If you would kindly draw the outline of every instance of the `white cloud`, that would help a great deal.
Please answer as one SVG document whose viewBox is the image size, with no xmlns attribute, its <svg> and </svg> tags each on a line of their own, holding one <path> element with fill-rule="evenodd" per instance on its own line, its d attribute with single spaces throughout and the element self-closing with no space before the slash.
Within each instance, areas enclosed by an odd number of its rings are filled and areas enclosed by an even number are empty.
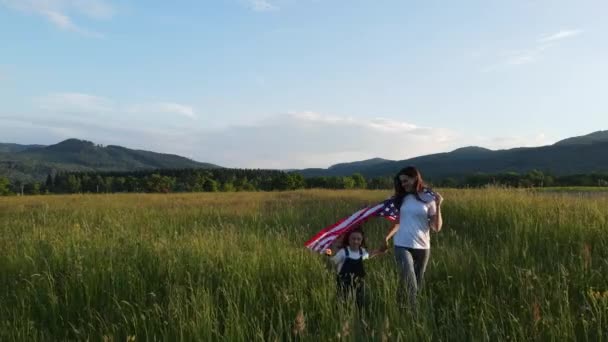
<svg viewBox="0 0 608 342">
<path fill-rule="evenodd" d="M 109 19 L 114 15 L 115 11 L 113 7 L 107 2 L 102 0 L 72 0 L 68 3 L 82 13 L 92 18 L 99 19 Z"/>
<path fill-rule="evenodd" d="M 192 119 L 196 119 L 197 117 L 195 110 L 192 106 L 170 102 L 159 102 L 155 103 L 143 104 L 138 104 L 130 106 L 126 109 L 127 112 L 132 113 L 156 113 L 171 114 L 175 114 Z"/>
<path fill-rule="evenodd" d="M 272 166 L 280 168 L 325 167 L 336 163 L 378 157 L 390 159 L 403 159 L 414 156 L 442 151 L 456 144 L 456 133 L 448 129 L 421 127 L 407 122 L 383 119 L 361 119 L 328 115 L 312 112 L 301 112 L 276 115 L 251 125 L 233 125 L 220 130 L 190 135 L 194 138 L 191 144 L 197 148 L 192 154 L 206 157 L 223 165 L 260 168 Z"/>
<path fill-rule="evenodd" d="M 527 64 L 535 62 L 540 59 L 544 51 L 551 46 L 547 44 L 543 44 L 527 50 L 515 51 L 508 53 L 509 56 L 506 61 L 506 64 L 511 65 L 520 65 Z"/>
<path fill-rule="evenodd" d="M 120 145 L 128 147 L 187 156 L 199 161 L 210 162 L 227 167 L 284 169 L 314 167 L 327 167 L 334 164 L 378 157 L 394 160 L 401 160 L 428 154 L 450 151 L 460 147 L 474 145 L 495 149 L 542 145 L 548 143 L 545 135 L 532 136 L 478 137 L 441 127 L 425 127 L 403 120 L 379 118 L 357 118 L 346 116 L 327 115 L 315 112 L 294 112 L 271 116 L 253 123 L 232 125 L 213 130 L 202 120 L 194 122 L 188 119 L 189 114 L 194 114 L 195 110 L 191 106 L 181 105 L 164 107 L 158 103 L 122 105 L 103 97 L 74 93 L 62 93 L 45 97 L 53 106 L 42 107 L 35 115 L 23 115 L 8 117 L 0 117 L 0 135 L 11 140 L 18 138 L 23 143 L 35 143 L 48 142 L 49 138 L 62 139 L 70 137 L 86 139 L 97 143 Z M 68 109 L 71 115 L 62 115 Z M 31 137 L 29 141 L 24 141 L 25 137 Z M 59 106 L 62 100 L 65 107 Z M 157 113 L 147 112 L 154 109 Z M 171 119 L 178 117 L 183 120 Z"/>
<path fill-rule="evenodd" d="M 392 132 L 408 130 L 413 131 L 420 127 L 409 123 L 393 120 L 381 118 L 377 118 L 365 120 L 357 119 L 350 117 L 344 117 L 325 115 L 319 113 L 308 111 L 302 112 L 291 112 L 287 113 L 295 119 L 304 122 L 315 122 L 328 124 L 357 126 L 375 130 Z"/>
<path fill-rule="evenodd" d="M 78 16 L 82 16 L 94 19 L 109 19 L 114 15 L 114 11 L 111 5 L 102 0 L 0 0 L 0 4 L 27 13 L 38 15 L 47 19 L 50 23 L 63 30 L 75 32 L 89 37 L 102 38 L 103 34 L 86 29 L 74 23 L 73 17 Z"/>
<path fill-rule="evenodd" d="M 287 169 L 291 168 L 326 167 L 337 163 L 369 159 L 376 157 L 394 160 L 401 160 L 423 155 L 450 151 L 460 147 L 474 145 L 495 149 L 501 149 L 525 146 L 540 146 L 548 143 L 547 138 L 542 134 L 531 136 L 475 137 L 468 134 L 441 127 L 424 127 L 405 121 L 379 118 L 365 119 L 342 116 L 326 115 L 314 112 L 300 112 L 273 116 L 252 125 L 235 125 L 214 131 L 189 131 L 180 139 L 185 148 L 191 148 L 183 152 L 202 161 L 212 161 L 217 164 L 230 167 L 277 168 Z"/>
<path fill-rule="evenodd" d="M 190 106 L 167 102 L 157 104 L 159 111 L 164 113 L 171 114 L 176 114 L 184 116 L 192 119 L 197 118 L 194 109 Z"/>
<path fill-rule="evenodd" d="M 196 119 L 196 113 L 194 108 L 188 105 L 171 102 L 157 102 L 126 104 L 122 104 L 107 98 L 83 93 L 65 92 L 67 93 L 53 93 L 37 99 L 37 103 L 39 108 L 55 113 L 90 117 L 95 116 L 101 116 L 106 117 L 120 115 L 132 115 L 139 118 L 143 115 L 149 118 L 155 115 L 161 114 L 166 117 L 167 114 L 174 116 L 176 115 L 192 119 Z"/>
<path fill-rule="evenodd" d="M 82 114 L 87 114 L 105 112 L 109 112 L 114 110 L 114 104 L 109 99 L 102 97 L 80 93 L 66 92 L 68 93 L 53 93 L 37 99 L 38 106 L 42 109 L 58 112 Z"/>
<path fill-rule="evenodd" d="M 556 33 L 544 36 L 538 39 L 533 47 L 519 50 L 508 51 L 501 56 L 503 60 L 501 63 L 488 66 L 482 68 L 481 72 L 487 72 L 495 70 L 505 66 L 519 66 L 534 63 L 540 60 L 547 50 L 557 45 L 561 41 L 568 38 L 572 38 L 579 35 L 584 32 L 582 29 L 575 29 L 571 30 L 561 30 Z"/>
<path fill-rule="evenodd" d="M 249 2 L 250 7 L 255 11 L 262 12 L 270 11 L 274 11 L 279 9 L 278 7 L 267 0 L 248 0 Z"/>
<path fill-rule="evenodd" d="M 541 43 L 547 43 L 556 41 L 560 40 L 577 36 L 584 32 L 582 29 L 576 29 L 572 30 L 561 30 L 555 34 L 547 35 L 543 37 L 541 37 L 538 41 Z"/>
<path fill-rule="evenodd" d="M 79 29 L 71 20 L 67 15 L 58 12 L 52 11 L 45 11 L 41 12 L 50 22 L 61 28 L 67 30 L 78 31 Z"/>
</svg>

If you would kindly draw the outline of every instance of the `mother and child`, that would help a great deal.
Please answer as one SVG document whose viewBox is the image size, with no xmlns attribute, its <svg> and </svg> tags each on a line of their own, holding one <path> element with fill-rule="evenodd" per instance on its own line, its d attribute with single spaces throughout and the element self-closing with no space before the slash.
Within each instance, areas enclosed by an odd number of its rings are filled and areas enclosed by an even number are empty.
<svg viewBox="0 0 608 342">
<path fill-rule="evenodd" d="M 430 256 L 430 231 L 439 232 L 443 223 L 441 208 L 443 200 L 442 196 L 427 189 L 420 173 L 416 168 L 410 166 L 399 171 L 395 178 L 395 187 L 394 202 L 399 211 L 399 220 L 391 228 L 385 238 L 382 247 L 373 251 L 367 251 L 364 231 L 359 227 L 348 232 L 338 239 L 334 243 L 326 252 L 332 262 L 336 266 L 337 274 L 337 285 L 340 298 L 344 300 L 353 297 L 358 308 L 363 308 L 365 287 L 364 288 L 365 269 L 362 261 L 387 252 L 390 238 L 393 238 L 396 265 L 399 272 L 399 286 L 397 296 L 399 308 L 409 308 L 415 313 L 417 295 L 422 286 L 424 275 Z"/>
</svg>

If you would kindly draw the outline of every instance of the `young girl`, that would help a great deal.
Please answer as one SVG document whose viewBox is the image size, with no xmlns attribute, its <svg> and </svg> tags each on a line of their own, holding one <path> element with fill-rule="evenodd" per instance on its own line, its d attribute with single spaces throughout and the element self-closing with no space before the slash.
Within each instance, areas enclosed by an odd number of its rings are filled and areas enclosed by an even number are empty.
<svg viewBox="0 0 608 342">
<path fill-rule="evenodd" d="M 355 296 L 356 304 L 359 309 L 363 308 L 364 294 L 364 284 L 365 270 L 363 264 L 363 260 L 370 258 L 383 253 L 379 250 L 370 253 L 366 250 L 364 234 L 360 227 L 347 232 L 341 239 L 336 239 L 331 249 L 326 249 L 326 254 L 336 267 L 337 275 L 337 285 L 340 298 L 344 300 L 354 295 Z M 336 246 L 342 245 L 336 252 Z"/>
</svg>

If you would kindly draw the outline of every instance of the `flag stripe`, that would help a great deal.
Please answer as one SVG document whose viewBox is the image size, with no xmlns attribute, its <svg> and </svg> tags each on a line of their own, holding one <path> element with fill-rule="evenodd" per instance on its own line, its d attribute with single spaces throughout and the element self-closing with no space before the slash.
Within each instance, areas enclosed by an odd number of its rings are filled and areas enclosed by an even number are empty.
<svg viewBox="0 0 608 342">
<path fill-rule="evenodd" d="M 336 238 L 350 228 L 357 225 L 361 218 L 368 216 L 375 210 L 379 209 L 377 205 L 376 207 L 372 208 L 364 208 L 355 213 L 344 220 L 340 224 L 336 225 L 332 228 L 327 231 L 318 238 L 316 243 L 312 244 L 310 247 L 313 249 L 317 250 L 319 245 L 322 240 L 329 238 Z"/>
<path fill-rule="evenodd" d="M 325 250 L 337 237 L 344 233 L 348 230 L 362 223 L 367 219 L 373 215 L 379 208 L 371 208 L 352 221 L 352 223 L 347 225 L 341 225 L 341 229 L 333 231 L 330 235 L 326 236 L 309 247 L 314 250 L 321 251 Z"/>
<path fill-rule="evenodd" d="M 355 227 L 362 223 L 370 217 L 377 211 L 381 208 L 373 207 L 375 208 L 371 208 L 352 221 L 352 223 L 345 227 L 331 234 L 332 235 L 324 238 L 326 239 L 321 240 L 318 245 L 329 245 L 334 240 L 343 233 L 344 233 L 351 228 Z M 331 239 L 332 241 L 327 241 Z"/>
<path fill-rule="evenodd" d="M 325 228 L 319 232 L 308 241 L 304 245 L 309 246 L 316 241 L 323 238 L 328 234 L 329 234 L 333 231 L 335 231 L 334 228 L 336 229 L 340 229 L 340 227 L 336 228 L 337 226 L 342 224 L 344 222 L 357 216 L 364 212 L 366 208 L 363 208 L 351 215 L 343 218 L 334 224 Z"/>
<path fill-rule="evenodd" d="M 321 252 L 325 250 L 336 238 L 350 229 L 355 227 L 380 211 L 385 205 L 383 202 L 372 207 L 365 208 L 360 210 L 348 217 L 339 221 L 335 224 L 328 227 L 317 234 L 304 245 L 310 249 Z"/>
<path fill-rule="evenodd" d="M 321 231 L 305 244 L 310 245 L 316 241 L 318 241 L 335 232 L 342 230 L 345 226 L 350 225 L 352 221 L 365 213 L 369 208 L 363 208 L 351 215 L 342 219 L 336 223 L 326 228 Z"/>
</svg>

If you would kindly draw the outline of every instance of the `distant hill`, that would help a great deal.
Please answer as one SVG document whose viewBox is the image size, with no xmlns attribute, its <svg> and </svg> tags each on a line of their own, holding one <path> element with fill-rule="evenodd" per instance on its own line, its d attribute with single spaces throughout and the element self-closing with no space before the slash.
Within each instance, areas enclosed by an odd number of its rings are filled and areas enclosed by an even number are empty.
<svg viewBox="0 0 608 342">
<path fill-rule="evenodd" d="M 37 179 L 43 179 L 48 173 L 62 171 L 131 171 L 151 169 L 216 168 L 221 167 L 213 164 L 197 162 L 187 158 L 175 155 L 158 153 L 141 150 L 134 150 L 119 146 L 109 145 L 104 147 L 85 140 L 69 139 L 51 146 L 36 145 L 0 144 L 0 176 L 7 176 L 12 179 L 28 180 Z"/>
<path fill-rule="evenodd" d="M 7 153 L 20 152 L 31 148 L 44 147 L 44 145 L 22 145 L 10 143 L 0 143 L 0 153 Z"/>
<path fill-rule="evenodd" d="M 492 150 L 476 146 L 468 146 L 470 147 L 465 147 L 457 149 L 451 152 L 454 155 L 458 155 L 462 157 L 468 157 L 475 158 L 483 156 L 487 156 L 488 154 L 492 152 Z"/>
<path fill-rule="evenodd" d="M 346 163 L 336 164 L 330 167 L 330 169 L 338 170 L 339 169 L 353 167 L 367 167 L 383 163 L 388 161 L 390 160 L 379 158 L 372 158 L 374 159 L 370 159 L 362 161 Z"/>
<path fill-rule="evenodd" d="M 569 138 L 559 141 L 553 145 L 559 146 L 582 144 L 589 144 L 601 142 L 608 142 L 608 129 L 603 131 L 598 131 L 587 135 Z"/>
<path fill-rule="evenodd" d="M 426 178 L 435 179 L 450 177 L 456 178 L 480 172 L 488 173 L 516 172 L 521 173 L 533 170 L 549 171 L 556 175 L 564 175 L 581 173 L 608 172 L 608 131 L 599 131 L 588 135 L 566 139 L 553 145 L 530 148 L 516 148 L 505 150 L 491 150 L 475 146 L 460 148 L 450 152 L 427 155 L 414 158 L 396 161 L 387 160 L 380 162 L 368 164 L 361 162 L 338 164 L 326 169 L 307 169 L 296 171 L 306 177 L 321 176 L 346 176 L 358 172 L 367 177 L 372 177 L 393 175 L 401 168 L 411 164 L 418 167 Z"/>
<path fill-rule="evenodd" d="M 346 163 L 335 164 L 335 165 L 329 167 L 329 170 L 333 173 L 341 173 L 346 172 L 354 168 L 368 168 L 388 162 L 390 160 L 379 158 L 370 159 L 361 161 Z"/>
</svg>

